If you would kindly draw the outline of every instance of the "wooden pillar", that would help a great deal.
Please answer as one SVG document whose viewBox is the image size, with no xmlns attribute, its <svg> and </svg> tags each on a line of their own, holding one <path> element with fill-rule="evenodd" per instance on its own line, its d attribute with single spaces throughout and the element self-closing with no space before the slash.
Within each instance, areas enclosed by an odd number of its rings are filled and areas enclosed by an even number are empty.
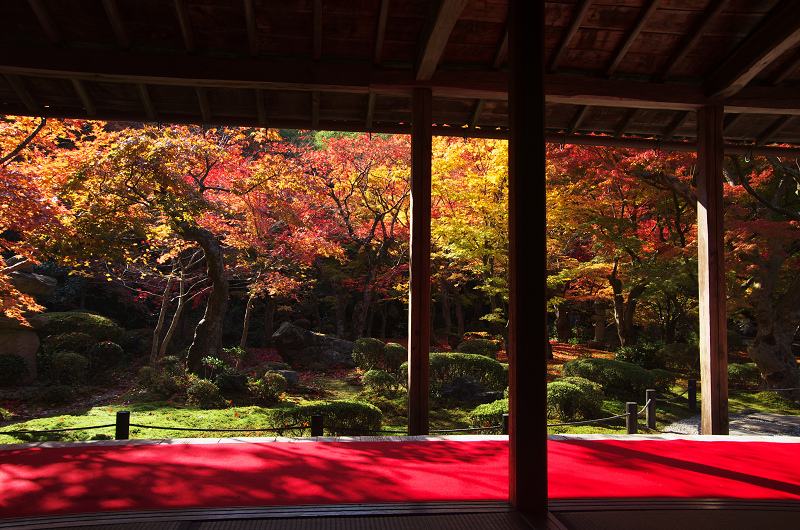
<svg viewBox="0 0 800 530">
<path fill-rule="evenodd" d="M 707 106 L 698 110 L 698 165 L 699 169 L 698 192 L 698 227 L 699 297 L 702 416 L 701 434 L 729 434 L 727 367 L 727 343 L 723 208 L 723 138 L 722 134 L 723 106 Z"/>
<path fill-rule="evenodd" d="M 533 521 L 540 523 L 546 519 L 548 510 L 547 485 L 546 341 L 548 341 L 546 302 L 546 239 L 544 73 L 544 3 L 527 0 L 510 0 L 509 5 L 509 288 L 509 333 L 508 348 L 510 368 L 509 409 L 509 491 L 511 504 Z"/>
<path fill-rule="evenodd" d="M 430 304 L 431 202 L 432 94 L 430 89 L 414 89 L 413 101 L 412 135 L 411 142 L 412 156 L 410 214 L 410 270 L 408 364 L 408 435 L 429 434 L 429 357 L 430 335 Z"/>
</svg>

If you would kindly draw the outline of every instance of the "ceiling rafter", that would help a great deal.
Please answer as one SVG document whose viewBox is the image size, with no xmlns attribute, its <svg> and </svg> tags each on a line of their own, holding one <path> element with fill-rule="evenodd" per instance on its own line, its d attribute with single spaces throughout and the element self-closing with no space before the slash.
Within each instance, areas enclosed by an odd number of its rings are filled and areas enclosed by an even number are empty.
<svg viewBox="0 0 800 530">
<path fill-rule="evenodd" d="M 503 39 L 502 39 L 492 64 L 492 68 L 496 70 L 502 65 L 506 58 L 508 51 L 508 28 L 506 28 Z"/>
<path fill-rule="evenodd" d="M 5 74 L 5 78 L 16 94 L 18 98 L 22 101 L 26 109 L 33 115 L 41 115 L 41 109 L 26 87 L 23 81 L 19 75 L 9 74 Z"/>
<path fill-rule="evenodd" d="M 368 96 L 367 111 L 365 121 L 365 129 L 371 131 L 373 126 L 374 113 L 375 109 L 376 99 L 376 94 L 371 92 Z"/>
<path fill-rule="evenodd" d="M 90 117 L 96 116 L 96 107 L 83 81 L 72 78 L 71 82 L 83 105 L 87 115 Z"/>
<path fill-rule="evenodd" d="M 800 52 L 797 52 L 792 58 L 787 65 L 779 72 L 774 77 L 770 84 L 774 85 L 778 85 L 782 83 L 787 79 L 799 69 L 800 69 Z"/>
<path fill-rule="evenodd" d="M 256 58 L 259 54 L 259 40 L 253 0 L 244 0 L 244 10 L 248 36 L 248 40 L 250 56 Z"/>
<path fill-rule="evenodd" d="M 575 134 L 590 110 L 591 106 L 587 105 L 583 105 L 578 107 L 578 109 L 574 117 L 571 121 L 566 133 L 570 136 Z"/>
<path fill-rule="evenodd" d="M 318 128 L 320 121 L 320 101 L 321 97 L 320 92 L 315 90 L 311 92 L 311 123 L 313 128 Z"/>
<path fill-rule="evenodd" d="M 381 0 L 380 9 L 378 17 L 378 22 L 376 32 L 374 54 L 374 65 L 380 65 L 382 58 L 383 49 L 385 38 L 388 15 L 389 4 L 390 0 Z"/>
<path fill-rule="evenodd" d="M 56 45 L 60 44 L 62 39 L 61 35 L 56 25 L 42 0 L 28 0 L 29 5 L 34 12 L 40 24 L 44 30 L 49 40 Z"/>
<path fill-rule="evenodd" d="M 196 91 L 198 102 L 202 117 L 203 123 L 210 123 L 212 119 L 211 109 L 207 94 L 207 89 L 204 87 L 200 87 L 196 87 Z"/>
<path fill-rule="evenodd" d="M 553 73 L 557 71 L 567 52 L 571 43 L 587 14 L 592 4 L 592 0 L 582 0 L 575 14 L 569 27 L 562 36 L 557 49 L 548 67 L 548 72 Z"/>
<path fill-rule="evenodd" d="M 662 141 L 668 141 L 672 139 L 676 133 L 686 122 L 692 115 L 694 113 L 691 111 L 684 111 L 678 115 L 674 121 L 672 122 L 664 133 L 662 137 Z"/>
<path fill-rule="evenodd" d="M 611 76 L 616 70 L 620 63 L 643 29 L 646 24 L 659 6 L 661 0 L 651 0 L 647 8 L 641 12 L 636 22 L 627 35 L 622 45 L 617 51 L 615 56 L 610 63 L 605 72 L 606 76 Z"/>
<path fill-rule="evenodd" d="M 255 89 L 254 92 L 255 93 L 256 111 L 258 122 L 260 126 L 266 128 L 267 126 L 267 122 L 266 109 L 264 99 L 264 94 L 263 90 L 259 89 Z"/>
<path fill-rule="evenodd" d="M 704 33 L 706 29 L 716 18 L 726 5 L 729 0 L 714 0 L 708 7 L 692 27 L 685 35 L 675 52 L 670 58 L 661 76 L 660 77 L 661 81 L 665 81 L 674 74 L 675 71 L 691 49 L 695 46 Z"/>
<path fill-rule="evenodd" d="M 739 124 L 745 115 L 742 113 L 730 113 L 726 114 L 723 120 L 723 135 L 729 135 L 736 125 Z"/>
<path fill-rule="evenodd" d="M 178 21 L 180 26 L 186 51 L 191 54 L 195 53 L 196 49 L 189 14 L 186 6 L 184 0 L 174 0 Z"/>
<path fill-rule="evenodd" d="M 455 25 L 468 0 L 440 0 L 434 4 L 434 8 L 429 16 L 419 47 L 418 58 L 416 64 L 416 80 L 421 81 L 430 80 L 443 56 L 448 41 Z"/>
<path fill-rule="evenodd" d="M 313 49 L 312 54 L 315 61 L 320 61 L 322 58 L 322 37 L 323 15 L 323 9 L 322 0 L 314 0 L 313 9 L 313 30 L 312 45 Z"/>
<path fill-rule="evenodd" d="M 129 50 L 131 42 L 121 17 L 119 13 L 116 0 L 102 0 L 102 3 L 107 15 L 108 19 L 121 50 Z"/>
<path fill-rule="evenodd" d="M 795 45 L 800 42 L 800 13 L 794 0 L 783 0 L 759 25 L 716 70 L 707 80 L 708 96 L 713 99 L 720 99 L 728 97 L 739 91 L 751 80 L 781 55 Z"/>
<path fill-rule="evenodd" d="M 642 109 L 632 109 L 628 111 L 624 120 L 616 130 L 615 129 L 614 136 L 617 138 L 621 137 L 627 132 L 631 125 L 638 116 Z"/>
<path fill-rule="evenodd" d="M 484 108 L 486 101 L 485 99 L 479 99 L 476 103 L 472 110 L 469 118 L 467 124 L 469 129 L 474 129 L 477 127 L 479 120 Z"/>
<path fill-rule="evenodd" d="M 150 122 L 159 122 L 158 117 L 147 87 L 144 83 L 137 83 L 136 86 L 140 101 L 145 111 L 146 116 Z"/>
<path fill-rule="evenodd" d="M 770 127 L 761 133 L 755 143 L 755 146 L 760 147 L 766 145 L 774 136 L 782 131 L 790 122 L 796 118 L 796 116 L 788 115 L 777 118 L 770 126 Z"/>
</svg>

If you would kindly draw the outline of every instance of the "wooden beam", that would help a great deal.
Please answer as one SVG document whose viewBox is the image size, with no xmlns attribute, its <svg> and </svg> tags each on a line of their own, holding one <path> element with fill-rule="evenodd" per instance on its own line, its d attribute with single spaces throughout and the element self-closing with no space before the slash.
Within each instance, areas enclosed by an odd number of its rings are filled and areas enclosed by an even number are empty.
<svg viewBox="0 0 800 530">
<path fill-rule="evenodd" d="M 660 78 L 662 82 L 672 76 L 677 68 L 689 52 L 697 43 L 709 25 L 714 21 L 725 6 L 729 0 L 713 0 L 702 15 L 690 30 L 686 33 L 677 49 L 670 58 Z"/>
<path fill-rule="evenodd" d="M 581 1 L 569 27 L 562 36 L 557 49 L 551 60 L 548 68 L 548 72 L 553 73 L 557 71 L 567 52 L 571 43 L 587 14 L 592 4 L 592 0 L 581 0 Z"/>
<path fill-rule="evenodd" d="M 721 99 L 729 97 L 742 89 L 745 85 L 785 52 L 800 42 L 800 13 L 794 0 L 783 0 L 766 18 L 750 36 L 742 42 L 739 46 L 716 70 L 707 80 L 707 95 L 712 99 Z"/>
<path fill-rule="evenodd" d="M 87 116 L 92 117 L 96 116 L 96 108 L 84 84 L 81 80 L 75 79 L 71 80 L 73 87 L 81 100 L 87 115 Z"/>
<path fill-rule="evenodd" d="M 6 80 L 12 88 L 18 97 L 23 103 L 28 112 L 32 115 L 36 116 L 41 115 L 41 109 L 25 86 L 24 82 L 18 75 L 10 74 L 5 74 Z"/>
<path fill-rule="evenodd" d="M 259 89 L 255 89 L 255 97 L 257 116 L 258 122 L 260 126 L 266 128 L 267 126 L 267 119 L 264 100 L 264 95 L 263 90 Z"/>
<path fill-rule="evenodd" d="M 723 119 L 723 124 L 722 133 L 723 137 L 727 137 L 732 129 L 741 121 L 744 116 L 744 113 L 728 113 Z"/>
<path fill-rule="evenodd" d="M 42 0 L 28 0 L 29 5 L 34 12 L 40 24 L 43 28 L 48 38 L 52 43 L 57 45 L 61 43 L 61 36 L 59 31 Z"/>
<path fill-rule="evenodd" d="M 410 239 L 409 285 L 408 392 L 408 435 L 423 435 L 429 433 L 429 357 L 430 335 L 430 285 L 431 217 L 432 93 L 427 89 L 415 89 L 413 95 L 413 110 L 411 144 L 412 154 L 411 160 Z"/>
<path fill-rule="evenodd" d="M 678 129 L 683 126 L 686 122 L 693 114 L 691 111 L 685 111 L 678 115 L 674 121 L 670 125 L 663 135 L 661 141 L 668 141 L 672 139 Z"/>
<path fill-rule="evenodd" d="M 130 39 L 124 25 L 118 10 L 116 0 L 102 0 L 102 3 L 118 43 L 121 49 L 126 50 L 130 49 Z"/>
<path fill-rule="evenodd" d="M 486 99 L 481 99 L 476 102 L 475 106 L 472 111 L 467 124 L 469 129 L 474 129 L 477 125 L 486 102 Z"/>
<path fill-rule="evenodd" d="M 647 8 L 641 12 L 636 22 L 627 35 L 625 40 L 608 66 L 606 70 L 606 76 L 611 76 L 616 70 L 622 60 L 629 50 L 632 45 L 638 37 L 645 25 L 655 12 L 662 0 L 651 0 Z"/>
<path fill-rule="evenodd" d="M 697 191 L 698 201 L 698 265 L 700 336 L 702 434 L 729 434 L 727 367 L 727 340 L 723 208 L 723 159 L 724 147 L 722 137 L 723 107 L 719 106 L 709 106 L 698 110 L 698 162 L 699 174 Z"/>
<path fill-rule="evenodd" d="M 318 129 L 320 121 L 320 91 L 312 91 L 311 96 L 311 123 L 313 129 Z"/>
<path fill-rule="evenodd" d="M 506 58 L 508 51 L 508 29 L 506 28 L 503 38 L 499 46 L 492 64 L 492 68 L 496 70 L 502 65 Z"/>
<path fill-rule="evenodd" d="M 158 117 L 146 85 L 142 83 L 137 83 L 136 86 L 139 96 L 141 102 L 148 120 L 151 122 L 159 122 Z"/>
<path fill-rule="evenodd" d="M 315 61 L 320 61 L 322 58 L 322 37 L 323 15 L 323 7 L 322 0 L 314 0 L 313 7 L 313 35 L 312 40 L 313 50 L 312 54 Z"/>
<path fill-rule="evenodd" d="M 430 80 L 444 54 L 445 48 L 455 25 L 468 0 L 438 0 L 435 4 L 427 23 L 420 43 L 416 65 L 416 81 Z"/>
<path fill-rule="evenodd" d="M 244 0 L 244 8 L 246 24 L 247 25 L 249 49 L 251 57 L 257 57 L 259 54 L 259 40 L 253 0 Z"/>
<path fill-rule="evenodd" d="M 535 525 L 540 524 L 543 529 L 548 515 L 546 375 L 547 356 L 546 345 L 548 341 L 546 299 L 546 208 L 544 49 L 544 3 L 527 0 L 509 0 L 509 214 L 509 328 L 508 345 L 510 378 L 509 393 L 509 492 L 511 504 Z"/>
<path fill-rule="evenodd" d="M 373 124 L 374 114 L 376 99 L 376 94 L 372 93 L 368 94 L 367 111 L 365 121 L 365 126 L 366 130 L 371 131 Z"/>
<path fill-rule="evenodd" d="M 386 28 L 388 17 L 389 0 L 381 0 L 380 10 L 378 17 L 378 22 L 376 32 L 374 54 L 374 63 L 376 66 L 381 64 L 382 55 L 385 38 Z"/>
<path fill-rule="evenodd" d="M 762 132 L 762 133 L 755 142 L 755 146 L 760 147 L 769 143 L 770 139 L 783 130 L 790 122 L 796 118 L 796 116 L 790 115 L 786 115 L 778 118 L 771 124 L 769 128 Z"/>
<path fill-rule="evenodd" d="M 779 85 L 796 72 L 800 67 L 800 52 L 797 52 L 792 58 L 784 68 L 780 71 L 776 73 L 771 82 L 772 85 Z"/>
<path fill-rule="evenodd" d="M 196 91 L 198 99 L 199 106 L 201 113 L 203 123 L 211 123 L 211 110 L 207 95 L 206 88 L 202 87 L 196 87 Z"/>
<path fill-rule="evenodd" d="M 615 132 L 614 136 L 619 137 L 623 136 L 627 131 L 631 124 L 637 117 L 641 109 L 631 109 L 627 114 L 624 120 L 620 125 Z"/>
<path fill-rule="evenodd" d="M 583 120 L 591 109 L 591 107 L 587 105 L 579 106 L 577 113 L 571 122 L 567 130 L 567 135 L 574 135 L 580 126 Z"/>
<path fill-rule="evenodd" d="M 174 3 L 178 20 L 182 34 L 186 51 L 191 54 L 195 53 L 196 49 L 188 11 L 185 4 L 184 0 L 174 0 Z"/>
</svg>

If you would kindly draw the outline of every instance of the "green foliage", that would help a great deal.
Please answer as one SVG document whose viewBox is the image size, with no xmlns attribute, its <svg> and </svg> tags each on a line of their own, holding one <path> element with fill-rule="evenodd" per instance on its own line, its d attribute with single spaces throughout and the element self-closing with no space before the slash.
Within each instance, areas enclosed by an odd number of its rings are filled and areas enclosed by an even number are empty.
<svg viewBox="0 0 800 530">
<path fill-rule="evenodd" d="M 378 339 L 366 337 L 356 340 L 353 351 L 353 360 L 358 367 L 366 371 L 377 369 L 383 369 L 383 360 L 385 356 L 386 344 Z"/>
<path fill-rule="evenodd" d="M 469 354 L 482 355 L 496 360 L 497 355 L 502 348 L 502 345 L 498 343 L 498 341 L 482 338 L 466 340 L 458 345 L 455 351 Z"/>
<path fill-rule="evenodd" d="M 507 373 L 502 364 L 491 358 L 480 355 L 461 353 L 430 353 L 430 371 L 432 387 L 439 388 L 443 383 L 451 381 L 456 378 L 470 375 L 486 386 L 497 390 L 501 390 L 507 387 L 508 383 Z"/>
<path fill-rule="evenodd" d="M 132 357 L 137 357 L 149 354 L 151 350 L 153 334 L 152 330 L 146 329 L 139 329 L 135 330 L 126 330 L 123 338 L 119 343 L 123 350 Z"/>
<path fill-rule="evenodd" d="M 369 434 L 361 431 L 379 431 L 381 427 L 382 415 L 381 410 L 370 404 L 357 402 L 343 401 L 338 402 L 318 403 L 289 408 L 275 409 L 272 414 L 272 420 L 275 426 L 298 426 L 311 424 L 311 415 L 322 414 L 326 433 L 330 435 L 349 435 L 353 436 Z"/>
<path fill-rule="evenodd" d="M 399 387 L 399 383 L 396 377 L 387 371 L 381 370 L 368 370 L 362 377 L 362 382 L 365 387 L 377 390 L 387 390 L 394 393 Z"/>
<path fill-rule="evenodd" d="M 54 353 L 50 361 L 50 377 L 53 382 L 57 384 L 63 384 L 78 385 L 84 383 L 88 374 L 89 364 L 89 360 L 85 357 L 75 352 L 68 352 L 61 351 Z"/>
<path fill-rule="evenodd" d="M 185 381 L 183 381 L 182 376 L 176 376 L 169 374 L 156 372 L 151 379 L 147 381 L 146 389 L 150 397 L 156 400 L 161 399 L 166 399 L 178 393 L 184 385 Z"/>
<path fill-rule="evenodd" d="M 779 409 L 787 411 L 800 410 L 800 404 L 788 398 L 779 395 L 775 392 L 760 392 L 754 395 L 757 402 L 775 409 Z"/>
<path fill-rule="evenodd" d="M 617 351 L 615 355 L 616 360 L 629 363 L 636 364 L 648 370 L 658 368 L 664 368 L 665 364 L 663 359 L 660 357 L 659 352 L 665 345 L 658 343 L 642 342 L 634 345 L 621 347 Z"/>
<path fill-rule="evenodd" d="M 508 414 L 509 408 L 509 400 L 505 398 L 490 403 L 478 405 L 475 409 L 468 414 L 468 420 L 471 426 L 475 428 L 482 427 L 489 427 L 502 425 L 502 419 L 504 414 Z"/>
<path fill-rule="evenodd" d="M 635 364 L 610 359 L 590 358 L 583 358 L 570 361 L 563 365 L 563 375 L 568 376 L 574 376 L 581 377 L 600 384 L 603 390 L 607 394 L 637 399 L 643 398 L 645 390 L 649 388 L 655 388 L 656 377 L 660 372 L 653 373 Z"/>
<path fill-rule="evenodd" d="M 262 378 L 254 382 L 249 385 L 250 391 L 258 398 L 267 403 L 274 403 L 280 401 L 288 386 L 286 379 L 281 375 L 276 373 L 266 373 Z"/>
<path fill-rule="evenodd" d="M 397 343 L 389 343 L 385 345 L 384 368 L 387 372 L 396 375 L 400 373 L 400 367 L 402 363 L 407 361 L 408 357 L 408 350 L 403 346 Z"/>
<path fill-rule="evenodd" d="M 0 386 L 15 386 L 21 384 L 24 379 L 30 375 L 29 363 L 28 359 L 19 355 L 11 353 L 0 354 Z"/>
<path fill-rule="evenodd" d="M 226 356 L 233 360 L 234 367 L 237 368 L 241 365 L 246 364 L 253 361 L 253 355 L 246 350 L 237 346 L 238 347 L 224 348 L 222 349 Z"/>
<path fill-rule="evenodd" d="M 223 369 L 224 365 L 224 360 L 211 356 L 206 356 L 208 357 L 204 357 L 200 360 L 203 367 L 204 377 L 207 378 L 213 377 L 217 374 Z"/>
<path fill-rule="evenodd" d="M 204 379 L 199 379 L 189 386 L 187 390 L 188 403 L 199 408 L 210 409 L 223 408 L 227 403 L 222 397 L 220 393 L 220 389 L 211 381 Z"/>
<path fill-rule="evenodd" d="M 37 397 L 37 400 L 43 403 L 57 405 L 73 403 L 77 397 L 75 390 L 72 386 L 66 385 L 56 385 L 45 387 Z"/>
<path fill-rule="evenodd" d="M 56 335 L 77 332 L 85 333 L 94 338 L 94 342 L 101 342 L 108 341 L 119 343 L 125 335 L 125 330 L 109 319 L 98 315 L 78 312 L 55 312 L 43 314 L 49 320 L 42 331 L 45 335 Z"/>
<path fill-rule="evenodd" d="M 576 384 L 567 380 L 557 380 L 547 384 L 547 405 L 548 417 L 560 419 L 562 421 L 571 421 L 579 418 L 588 419 L 598 412 L 597 402 L 598 398 L 597 391 L 586 385 Z M 598 397 L 602 402 L 602 394 Z"/>
<path fill-rule="evenodd" d="M 215 382 L 220 391 L 224 393 L 233 392 L 242 392 L 247 390 L 248 378 L 244 372 L 228 367 L 218 374 L 215 379 Z"/>
<path fill-rule="evenodd" d="M 585 414 L 581 414 L 586 418 L 590 418 L 599 414 L 603 406 L 603 402 L 604 394 L 601 386 L 597 383 L 581 377 L 567 376 L 558 379 L 558 381 L 574 385 L 580 389 L 585 394 L 585 402 L 583 406 Z"/>
<path fill-rule="evenodd" d="M 186 372 L 185 364 L 178 356 L 165 356 L 157 360 L 158 365 L 164 373 L 173 376 L 183 376 Z"/>
<path fill-rule="evenodd" d="M 664 361 L 666 368 L 683 371 L 697 371 L 700 367 L 700 353 L 698 344 L 678 343 L 675 343 L 664 346 L 659 355 Z"/>
<path fill-rule="evenodd" d="M 96 344 L 90 348 L 88 354 L 91 361 L 91 372 L 98 373 L 119 366 L 129 359 L 123 350 L 121 346 L 110 341 L 105 341 Z"/>
<path fill-rule="evenodd" d="M 89 349 L 97 342 L 92 336 L 84 332 L 67 332 L 48 336 L 41 342 L 40 352 L 50 357 L 54 353 L 60 351 L 71 351 L 83 354 L 88 353 Z"/>
<path fill-rule="evenodd" d="M 648 371 L 652 378 L 652 384 L 651 388 L 661 392 L 668 391 L 676 382 L 676 376 L 670 371 L 662 369 L 653 369 Z"/>
<path fill-rule="evenodd" d="M 728 364 L 727 368 L 728 374 L 728 379 L 729 383 L 732 388 L 749 388 L 754 386 L 758 386 L 761 382 L 762 378 L 760 371 L 755 363 L 746 363 L 742 364 Z"/>
<path fill-rule="evenodd" d="M 150 386 L 153 381 L 158 375 L 158 371 L 154 368 L 150 366 L 143 366 L 137 373 L 137 382 L 140 387 L 146 388 Z"/>
</svg>

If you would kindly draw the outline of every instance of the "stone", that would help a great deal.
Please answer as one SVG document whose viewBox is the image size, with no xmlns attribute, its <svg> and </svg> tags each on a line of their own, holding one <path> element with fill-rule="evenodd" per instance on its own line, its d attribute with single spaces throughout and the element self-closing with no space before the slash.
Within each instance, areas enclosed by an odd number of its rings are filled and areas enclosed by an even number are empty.
<svg viewBox="0 0 800 530">
<path fill-rule="evenodd" d="M 295 326 L 288 322 L 284 322 L 272 336 L 276 347 L 283 360 L 293 366 L 307 366 L 319 363 L 323 363 L 329 366 L 342 366 L 351 367 L 355 366 L 352 356 L 354 343 L 314 332 Z"/>
<path fill-rule="evenodd" d="M 280 375 L 284 377 L 284 378 L 290 386 L 298 385 L 300 377 L 298 373 L 294 371 L 288 370 L 271 370 L 267 373 L 275 373 Z"/>
<path fill-rule="evenodd" d="M 30 372 L 29 376 L 20 383 L 24 384 L 29 384 L 35 380 L 37 376 L 36 363 L 36 355 L 40 342 L 36 333 L 28 330 L 0 330 L 0 354 L 9 353 L 19 355 L 27 359 Z"/>
<path fill-rule="evenodd" d="M 452 382 L 442 384 L 439 393 L 441 397 L 452 399 L 459 401 L 467 401 L 481 403 L 490 403 L 503 398 L 503 392 L 493 391 L 488 389 L 479 381 L 471 376 L 456 377 Z"/>
<path fill-rule="evenodd" d="M 53 294 L 57 286 L 57 280 L 51 277 L 27 272 L 16 271 L 9 274 L 9 281 L 16 289 L 23 293 L 36 296 Z"/>
</svg>

